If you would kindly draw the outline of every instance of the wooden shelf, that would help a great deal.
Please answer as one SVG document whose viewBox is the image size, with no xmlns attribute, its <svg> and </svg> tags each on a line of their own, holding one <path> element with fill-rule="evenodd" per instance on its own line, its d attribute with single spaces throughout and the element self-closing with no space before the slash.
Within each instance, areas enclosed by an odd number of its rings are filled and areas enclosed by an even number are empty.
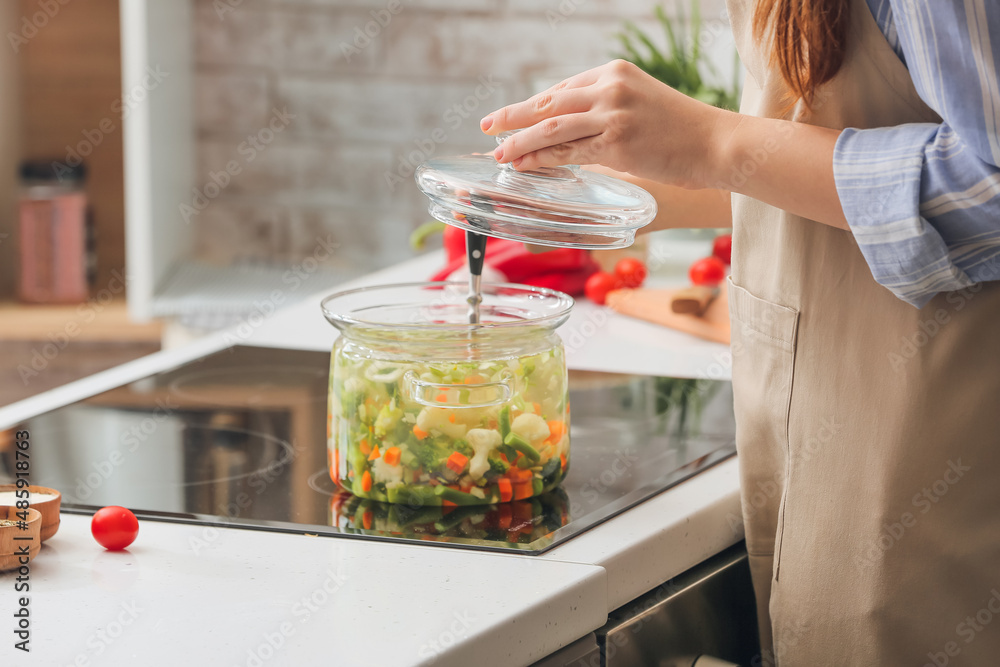
<svg viewBox="0 0 1000 667">
<path fill-rule="evenodd" d="M 66 336 L 72 341 L 86 342 L 127 343 L 160 343 L 163 328 L 160 322 L 137 323 L 131 320 L 124 300 L 114 300 L 105 305 L 93 302 L 75 305 L 34 305 L 11 302 L 0 302 L 0 341 L 48 341 L 55 337 Z"/>
</svg>

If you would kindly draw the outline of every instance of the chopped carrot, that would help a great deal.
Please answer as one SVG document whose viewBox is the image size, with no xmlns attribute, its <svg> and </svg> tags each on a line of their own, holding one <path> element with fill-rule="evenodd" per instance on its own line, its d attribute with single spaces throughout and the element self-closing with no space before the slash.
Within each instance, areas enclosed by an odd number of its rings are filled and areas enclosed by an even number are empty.
<svg viewBox="0 0 1000 667">
<path fill-rule="evenodd" d="M 566 454 L 560 454 L 561 463 L 561 467 L 564 472 L 567 468 L 567 459 L 565 455 Z"/>
<path fill-rule="evenodd" d="M 366 470 L 363 474 L 361 480 L 361 487 L 363 492 L 367 492 L 371 491 L 373 485 L 371 476 L 370 472 Z"/>
<path fill-rule="evenodd" d="M 371 530 L 373 521 L 373 511 L 369 509 L 364 511 L 362 517 L 362 521 L 364 529 Z"/>
<path fill-rule="evenodd" d="M 442 392 L 437 396 L 435 400 L 438 402 L 440 402 L 444 403 L 448 401 L 448 397 L 446 393 Z"/>
<path fill-rule="evenodd" d="M 394 466 L 399 463 L 401 456 L 401 451 L 399 447 L 394 446 L 387 449 L 383 455 L 383 458 L 386 464 Z"/>
<path fill-rule="evenodd" d="M 454 423 L 456 422 L 456 417 L 455 413 L 451 413 L 448 417 L 449 422 Z"/>
<path fill-rule="evenodd" d="M 513 492 L 511 480 L 506 478 L 498 478 L 497 483 L 500 495 L 500 501 L 506 503 L 513 499 Z"/>
<path fill-rule="evenodd" d="M 451 501 L 447 500 L 442 500 L 443 513 L 446 514 L 450 512 L 456 508 L 457 504 Z"/>
<path fill-rule="evenodd" d="M 550 437 L 546 440 L 552 443 L 556 443 L 560 441 L 565 432 L 565 425 L 563 421 L 559 420 L 551 420 L 547 422 L 550 432 Z"/>
<path fill-rule="evenodd" d="M 477 375 L 468 376 L 464 379 L 463 383 L 468 385 L 471 384 L 482 384 L 486 383 L 486 379 L 482 376 L 477 374 Z"/>
<path fill-rule="evenodd" d="M 523 482 L 519 482 L 513 485 L 514 500 L 519 500 L 531 497 L 533 494 L 533 485 L 530 480 Z"/>
<path fill-rule="evenodd" d="M 515 467 L 512 467 L 507 471 L 506 476 L 515 484 L 519 482 L 530 481 L 534 475 L 530 469 L 523 469 Z"/>
<path fill-rule="evenodd" d="M 413 429 L 413 433 L 415 437 L 419 440 L 423 440 L 428 437 L 429 434 L 418 426 L 414 425 Z"/>
<path fill-rule="evenodd" d="M 509 464 L 510 463 L 507 457 L 503 452 L 499 453 L 499 456 L 504 462 Z"/>
<path fill-rule="evenodd" d="M 371 453 L 371 447 L 367 439 L 362 439 L 359 444 L 360 451 L 366 456 Z"/>
<path fill-rule="evenodd" d="M 381 457 L 380 451 L 378 446 L 376 445 L 372 450 L 368 458 L 369 461 L 373 461 Z"/>
<path fill-rule="evenodd" d="M 459 452 L 455 451 L 448 458 L 446 462 L 447 467 L 457 474 L 461 474 L 469 460 L 468 457 Z"/>
</svg>

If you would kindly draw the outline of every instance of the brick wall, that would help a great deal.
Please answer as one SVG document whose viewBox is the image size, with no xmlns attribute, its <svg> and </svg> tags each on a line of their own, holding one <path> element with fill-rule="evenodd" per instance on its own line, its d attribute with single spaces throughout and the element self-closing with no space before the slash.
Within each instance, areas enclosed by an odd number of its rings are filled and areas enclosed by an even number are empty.
<svg viewBox="0 0 1000 667">
<path fill-rule="evenodd" d="M 355 274 L 410 257 L 406 239 L 411 229 L 427 219 L 425 200 L 412 182 L 412 165 L 430 156 L 489 150 L 492 142 L 478 130 L 478 120 L 490 110 L 527 97 L 544 82 L 606 62 L 615 49 L 614 35 L 626 18 L 657 32 L 651 13 L 655 0 L 216 0 L 195 0 L 197 89 L 198 184 L 227 180 L 220 173 L 229 164 L 237 174 L 195 219 L 200 257 L 214 261 L 295 261 L 313 252 L 316 238 L 332 232 L 343 246 L 330 268 Z M 707 29 L 720 34 L 727 31 L 720 19 L 723 0 L 702 0 Z M 724 66 L 733 59 L 730 39 L 714 39 L 715 59 Z M 275 116 L 285 110 L 295 118 Z"/>
</svg>

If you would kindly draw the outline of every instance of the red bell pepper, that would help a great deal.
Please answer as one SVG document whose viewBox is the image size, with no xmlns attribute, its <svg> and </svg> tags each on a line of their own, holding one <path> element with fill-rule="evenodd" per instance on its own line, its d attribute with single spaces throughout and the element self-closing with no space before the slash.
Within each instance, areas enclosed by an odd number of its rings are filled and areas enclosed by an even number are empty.
<svg viewBox="0 0 1000 667">
<path fill-rule="evenodd" d="M 446 225 L 443 234 L 443 243 L 449 263 L 457 259 L 464 260 L 466 255 L 465 230 L 451 225 Z"/>
<path fill-rule="evenodd" d="M 492 262 L 488 253 L 487 260 L 490 266 L 505 274 L 510 282 L 519 282 L 528 277 L 545 273 L 571 271 L 583 268 L 586 264 L 589 258 L 587 251 L 574 248 L 557 248 L 539 253 L 533 253 L 521 246 L 521 252 L 497 256 Z"/>
<path fill-rule="evenodd" d="M 584 249 L 560 248 L 539 253 L 531 253 L 519 242 L 496 239 L 495 243 L 489 244 L 485 262 L 489 267 L 502 273 L 509 282 L 520 283 L 559 290 L 572 294 L 581 294 L 587 278 L 599 268 L 597 264 Z M 431 277 L 433 281 L 444 280 L 467 263 L 463 255 L 459 255 Z"/>
<path fill-rule="evenodd" d="M 451 225 L 447 225 L 436 220 L 432 220 L 419 226 L 410 236 L 410 244 L 416 250 L 421 250 L 429 237 L 440 232 L 442 236 L 443 244 L 449 264 L 456 260 L 464 259 L 466 255 L 465 230 Z M 498 242 L 502 244 L 514 243 L 491 237 L 487 239 L 487 246 L 491 247 Z"/>
<path fill-rule="evenodd" d="M 567 272 L 551 272 L 525 278 L 521 282 L 526 285 L 551 289 L 564 292 L 572 296 L 583 294 L 585 285 L 588 278 L 601 268 L 595 261 L 591 260 L 583 268 Z"/>
</svg>

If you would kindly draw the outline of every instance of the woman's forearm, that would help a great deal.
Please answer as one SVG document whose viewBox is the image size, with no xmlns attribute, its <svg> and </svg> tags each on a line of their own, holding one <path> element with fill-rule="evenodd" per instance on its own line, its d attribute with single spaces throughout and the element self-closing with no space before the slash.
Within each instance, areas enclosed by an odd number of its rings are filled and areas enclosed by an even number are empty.
<svg viewBox="0 0 1000 667">
<path fill-rule="evenodd" d="M 728 117 L 719 130 L 719 137 L 713 160 L 715 187 L 748 196 L 802 217 L 842 229 L 849 229 L 835 184 L 833 170 L 833 153 L 840 131 L 790 121 L 762 118 L 727 112 Z"/>
<path fill-rule="evenodd" d="M 840 132 L 801 123 L 752 117 L 718 109 L 684 95 L 651 77 L 631 63 L 616 61 L 571 78 L 529 100 L 497 110 L 482 119 L 481 128 L 492 135 L 519 128 L 526 128 L 506 139 L 493 153 L 496 160 L 523 171 L 564 164 L 598 164 L 671 186 L 648 186 L 662 203 L 661 226 L 716 225 L 715 216 L 687 208 L 684 202 L 714 203 L 710 194 L 681 195 L 680 190 L 712 189 L 743 194 L 806 218 L 841 228 L 848 228 L 833 177 L 833 151 Z"/>
<path fill-rule="evenodd" d="M 656 217 L 648 226 L 643 228 L 640 233 L 677 228 L 723 228 L 731 226 L 731 197 L 728 191 L 709 189 L 692 190 L 645 179 L 597 165 L 589 165 L 587 169 L 625 180 L 645 189 L 656 199 L 658 207 Z"/>
</svg>

